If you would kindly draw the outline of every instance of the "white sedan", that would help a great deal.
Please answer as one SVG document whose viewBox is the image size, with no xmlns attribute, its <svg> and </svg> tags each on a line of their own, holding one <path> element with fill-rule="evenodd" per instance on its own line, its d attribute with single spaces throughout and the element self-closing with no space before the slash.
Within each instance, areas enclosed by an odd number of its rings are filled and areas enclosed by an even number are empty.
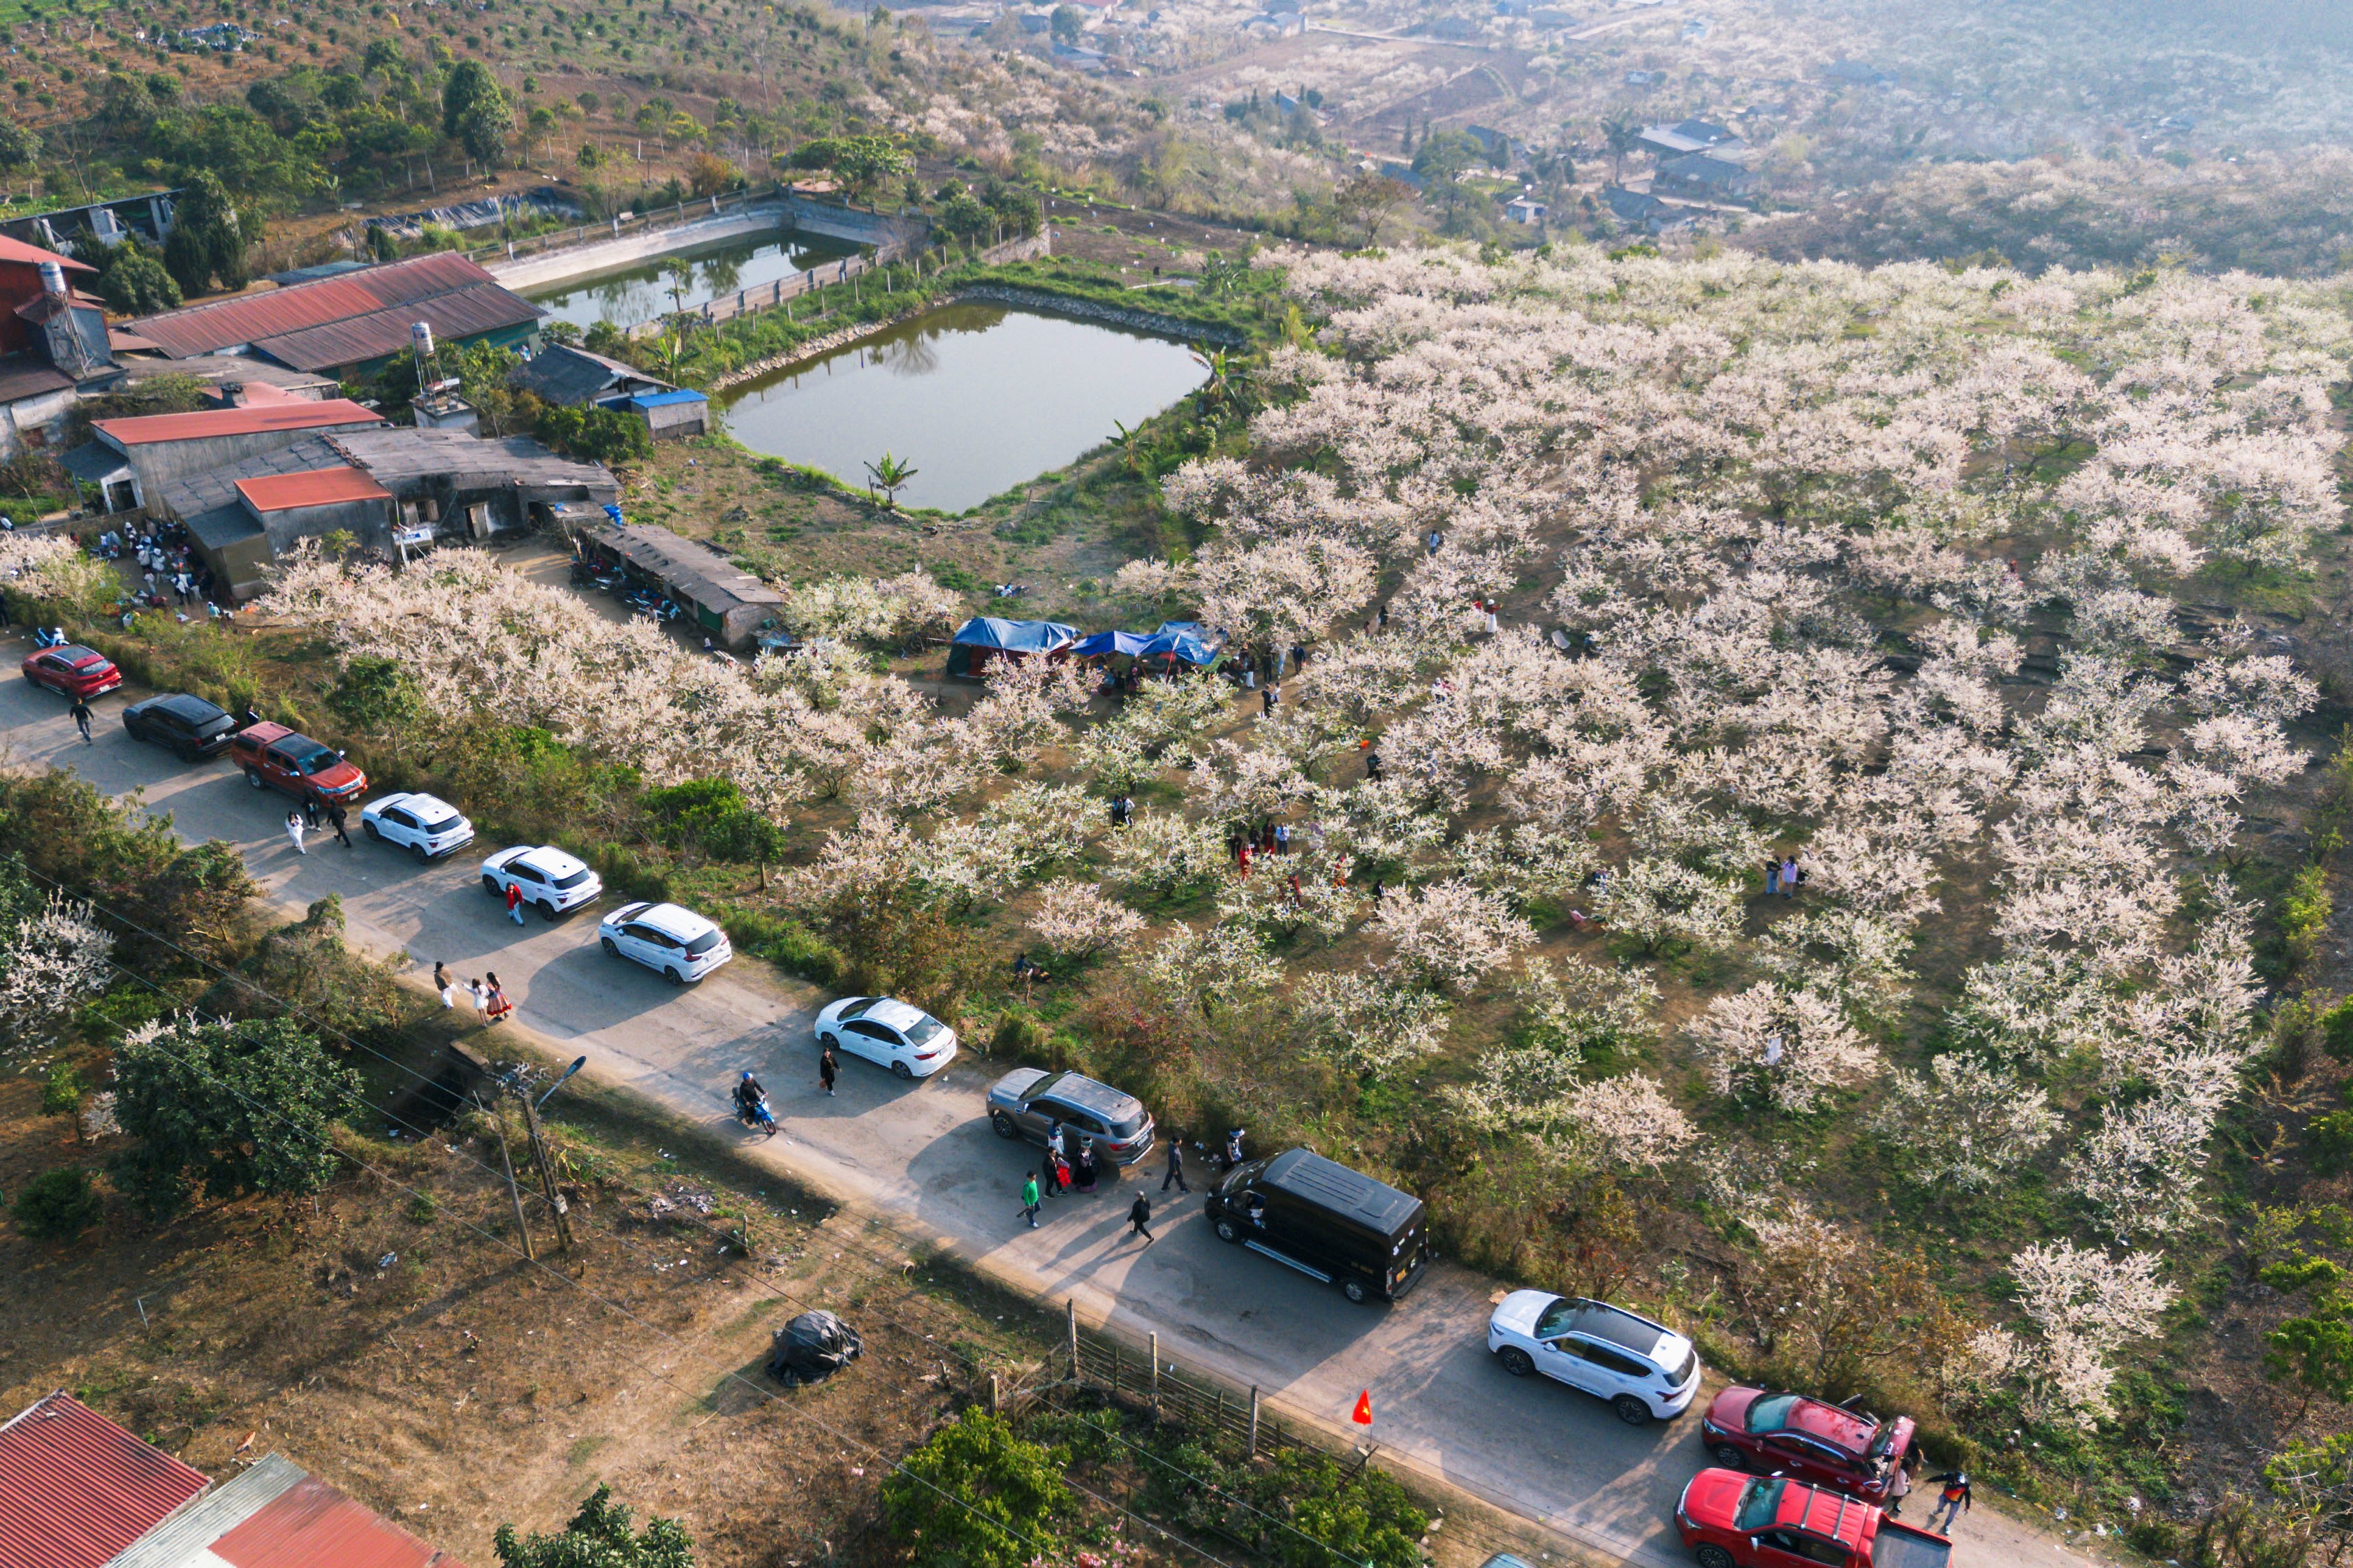
<svg viewBox="0 0 2353 1568">
<path fill-rule="evenodd" d="M 602 881 L 584 861 L 553 847 L 517 846 L 500 852 L 482 862 L 481 880 L 486 891 L 503 901 L 510 886 L 519 889 L 523 902 L 536 909 L 547 921 L 601 897 Z"/>
<path fill-rule="evenodd" d="M 368 837 L 408 850 L 421 864 L 460 848 L 474 839 L 474 826 L 452 805 L 430 795 L 418 793 L 395 793 L 368 803 L 361 812 L 361 828 Z"/>
<path fill-rule="evenodd" d="M 625 905 L 606 917 L 598 925 L 600 944 L 607 952 L 631 959 L 662 973 L 672 984 L 682 985 L 704 977 L 733 957 L 732 946 L 723 931 L 710 920 L 675 904 L 638 902 Z"/>
<path fill-rule="evenodd" d="M 819 1012 L 815 1031 L 818 1043 L 873 1061 L 906 1079 L 928 1077 L 946 1067 L 955 1055 L 959 1045 L 954 1030 L 917 1007 L 893 998 L 853 996 L 838 1000 Z"/>
</svg>

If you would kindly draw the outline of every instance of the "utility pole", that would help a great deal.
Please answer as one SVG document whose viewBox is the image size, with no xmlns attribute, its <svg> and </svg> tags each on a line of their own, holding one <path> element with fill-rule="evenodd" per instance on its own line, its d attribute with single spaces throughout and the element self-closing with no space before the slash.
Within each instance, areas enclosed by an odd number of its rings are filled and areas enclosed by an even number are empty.
<svg viewBox="0 0 2353 1568">
<path fill-rule="evenodd" d="M 519 1188 L 508 1147 L 506 1123 L 494 1098 L 487 1108 L 497 1122 L 500 1133 L 499 1143 L 506 1181 L 527 1260 L 536 1261 L 535 1247 L 520 1198 Z M 478 1092 L 475 1099 L 479 1107 L 483 1104 Z"/>
<path fill-rule="evenodd" d="M 568 1255 L 574 1250 L 574 1238 L 569 1226 L 565 1203 L 557 1190 L 552 1164 L 547 1152 L 535 1106 L 527 1093 L 519 1093 L 527 1133 L 531 1144 L 533 1161 L 558 1233 L 560 1247 Z"/>
</svg>

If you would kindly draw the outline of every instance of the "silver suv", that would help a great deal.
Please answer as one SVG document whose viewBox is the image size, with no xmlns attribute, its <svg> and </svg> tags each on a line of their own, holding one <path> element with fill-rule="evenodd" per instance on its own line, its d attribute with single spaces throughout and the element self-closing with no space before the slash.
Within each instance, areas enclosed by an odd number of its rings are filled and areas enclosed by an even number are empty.
<svg viewBox="0 0 2353 1568">
<path fill-rule="evenodd" d="M 1154 1120 L 1134 1097 L 1076 1073 L 1019 1068 L 1004 1076 L 987 1091 L 987 1107 L 993 1129 L 1004 1139 L 1021 1139 L 1043 1146 L 1051 1125 L 1059 1121 L 1068 1132 L 1088 1138 L 1101 1157 L 1124 1167 L 1147 1156 L 1154 1144 Z"/>
</svg>

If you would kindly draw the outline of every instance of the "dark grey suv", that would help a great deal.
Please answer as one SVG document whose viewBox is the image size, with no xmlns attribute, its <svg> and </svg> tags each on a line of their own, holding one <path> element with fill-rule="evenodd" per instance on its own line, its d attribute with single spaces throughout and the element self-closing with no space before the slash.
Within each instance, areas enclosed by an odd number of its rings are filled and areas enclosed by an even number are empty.
<svg viewBox="0 0 2353 1568">
<path fill-rule="evenodd" d="M 1141 1102 L 1132 1096 L 1076 1073 L 1018 1068 L 1004 1076 L 989 1090 L 987 1100 L 991 1125 L 999 1136 L 1043 1145 L 1052 1122 L 1060 1121 L 1067 1131 L 1088 1138 L 1101 1157 L 1121 1166 L 1133 1164 L 1149 1153 L 1154 1144 L 1154 1121 Z"/>
<path fill-rule="evenodd" d="M 211 756 L 226 749 L 237 726 L 235 720 L 218 707 L 195 696 L 183 693 L 153 697 L 125 708 L 122 714 L 123 723 L 132 739 L 163 746 L 190 762 Z"/>
</svg>

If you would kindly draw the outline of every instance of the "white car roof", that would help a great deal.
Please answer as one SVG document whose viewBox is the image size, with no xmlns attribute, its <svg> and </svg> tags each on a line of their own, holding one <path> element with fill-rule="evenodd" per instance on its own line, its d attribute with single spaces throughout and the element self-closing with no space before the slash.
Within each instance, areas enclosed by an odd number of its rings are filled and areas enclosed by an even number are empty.
<svg viewBox="0 0 2353 1568">
<path fill-rule="evenodd" d="M 372 803 L 364 809 L 368 812 L 378 812 L 396 805 L 406 807 L 427 821 L 445 816 L 463 816 L 453 806 L 433 795 L 412 792 L 402 792 L 385 795 Z"/>
<path fill-rule="evenodd" d="M 649 906 L 628 917 L 631 921 L 649 926 L 668 935 L 684 940 L 691 940 L 716 928 L 713 922 L 695 912 L 671 903 L 661 903 Z"/>
<path fill-rule="evenodd" d="M 586 863 L 575 857 L 555 847 L 543 846 L 527 850 L 506 863 L 509 867 L 527 861 L 533 868 L 554 877 L 564 877 L 586 868 Z"/>
<path fill-rule="evenodd" d="M 903 1031 L 930 1016 L 923 1010 L 894 998 L 882 998 L 871 1005 L 860 1016 Z"/>
</svg>

